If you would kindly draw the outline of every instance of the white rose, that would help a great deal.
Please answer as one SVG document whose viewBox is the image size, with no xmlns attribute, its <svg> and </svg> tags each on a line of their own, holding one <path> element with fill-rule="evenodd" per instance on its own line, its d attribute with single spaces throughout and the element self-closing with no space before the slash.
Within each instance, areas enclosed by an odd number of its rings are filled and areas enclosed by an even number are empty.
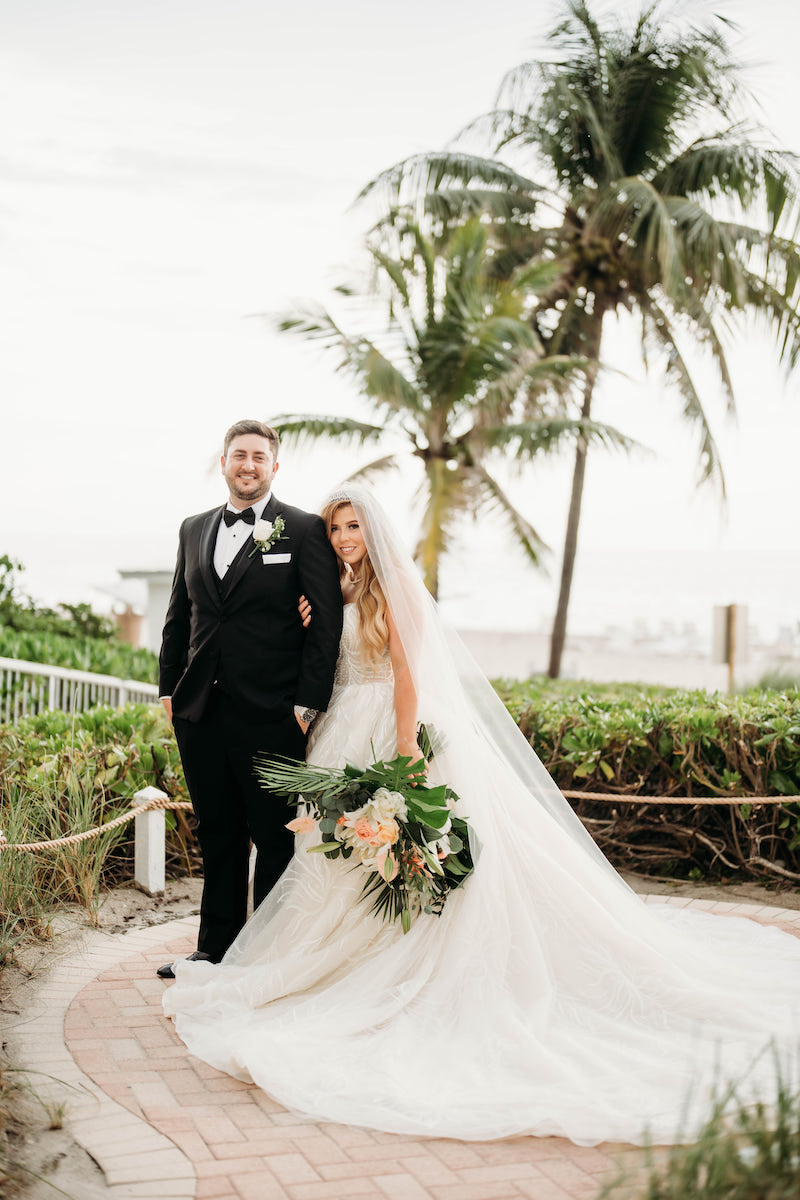
<svg viewBox="0 0 800 1200">
<path fill-rule="evenodd" d="M 273 532 L 273 523 L 263 519 L 259 519 L 253 526 L 252 536 L 255 541 L 264 541 L 269 540 Z"/>
<path fill-rule="evenodd" d="M 404 822 L 407 818 L 407 806 L 404 797 L 399 792 L 390 792 L 387 788 L 381 787 L 373 794 L 371 806 L 380 821 L 388 821 L 396 818 Z"/>
<path fill-rule="evenodd" d="M 352 845 L 354 856 L 359 863 L 365 870 L 370 871 L 376 870 L 376 858 L 381 848 L 378 846 L 374 846 L 362 841 L 357 841 L 354 843 L 348 839 L 349 844 Z"/>
</svg>

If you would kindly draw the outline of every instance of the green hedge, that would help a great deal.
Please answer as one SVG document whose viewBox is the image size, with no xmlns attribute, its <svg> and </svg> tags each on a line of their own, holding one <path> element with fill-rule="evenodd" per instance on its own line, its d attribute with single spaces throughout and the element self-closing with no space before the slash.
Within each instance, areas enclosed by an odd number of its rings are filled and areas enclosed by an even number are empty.
<svg viewBox="0 0 800 1200">
<path fill-rule="evenodd" d="M 650 795 L 800 795 L 800 693 L 756 691 L 735 695 L 624 685 L 599 685 L 533 680 L 526 684 L 498 685 L 498 690 L 533 747 L 561 788 Z"/>
<path fill-rule="evenodd" d="M 0 828 L 8 828 L 8 806 L 13 803 L 16 808 L 30 800 L 30 822 L 41 822 L 41 799 L 59 802 L 77 782 L 93 812 L 84 814 L 88 827 L 126 812 L 135 793 L 146 786 L 155 786 L 177 800 L 189 799 L 173 731 L 160 705 L 131 704 L 117 709 L 102 705 L 80 714 L 50 712 L 27 718 L 16 725 L 0 726 Z M 167 812 L 167 827 L 173 832 L 171 854 L 183 869 L 199 860 L 185 815 Z M 51 837 L 77 831 L 69 826 L 74 817 L 66 804 L 55 803 L 60 812 L 57 819 L 50 813 Z M 126 828 L 122 844 L 132 846 L 133 821 Z M 39 840 L 40 834 L 33 826 L 23 840 Z M 130 874 L 129 865 L 120 865 L 121 874 Z"/>
<path fill-rule="evenodd" d="M 25 719 L 16 726 L 0 726 L 0 825 L 10 843 L 46 841 L 104 826 L 130 809 L 134 793 L 151 784 L 182 801 L 188 798 L 173 733 L 160 706 L 133 704 L 115 710 L 105 705 L 77 715 L 53 712 Z M 8 851 L 0 854 L 0 965 L 10 956 L 16 943 L 30 933 L 46 936 L 51 912 L 64 903 L 80 903 L 96 921 L 101 888 L 132 877 L 134 825 L 133 821 L 90 840 L 34 852 Z M 167 812 L 167 866 L 171 874 L 196 873 L 200 865 L 192 823 L 184 811 Z"/>
<path fill-rule="evenodd" d="M 178 799 L 185 798 L 185 785 L 172 729 L 161 706 L 136 703 L 117 708 L 99 706 L 82 713 L 48 712 L 27 718 L 14 725 L 0 726 L 0 787 L 12 780 L 29 782 L 31 786 L 50 785 L 62 777 L 68 768 L 93 777 L 96 791 L 128 800 L 144 786 L 156 786 Z"/>
<path fill-rule="evenodd" d="M 158 683 L 158 657 L 150 650 L 135 648 L 116 639 L 104 639 L 81 637 L 70 637 L 53 633 L 21 632 L 0 624 L 0 657 L 5 657 L 98 673 L 141 682 Z"/>
<path fill-rule="evenodd" d="M 496 684 L 522 731 L 562 789 L 629 796 L 665 796 L 661 804 L 574 800 L 578 814 L 616 866 L 664 875 L 721 877 L 735 874 L 781 881 L 800 879 L 800 806 L 794 801 L 768 807 L 749 803 L 713 807 L 669 804 L 669 796 L 800 795 L 800 692 L 755 692 L 733 697 L 660 688 L 532 680 L 524 684 Z M 50 713 L 30 718 L 13 727 L 0 727 L 0 827 L 6 827 L 3 806 L 19 802 L 19 794 L 59 796 L 78 779 L 104 821 L 124 809 L 134 792 L 151 783 L 178 799 L 188 798 L 172 730 L 159 707 L 138 704 L 115 710 L 103 707 L 81 714 Z M 171 862 L 176 870 L 197 867 L 198 859 L 190 824 L 183 815 L 172 819 Z M 128 871 L 132 825 L 113 861 L 121 877 Z M 59 823 L 65 833 L 71 819 L 64 810 Z"/>
<path fill-rule="evenodd" d="M 734 696 L 634 685 L 601 685 L 536 679 L 523 684 L 498 683 L 497 687 L 523 732 L 561 789 L 631 796 L 800 796 L 800 691 L 754 691 Z M 782 805 L 687 806 L 597 802 L 578 800 L 573 804 L 601 846 L 617 865 L 663 874 L 718 875 L 735 872 L 776 879 L 800 879 L 800 805 L 792 801 Z"/>
</svg>

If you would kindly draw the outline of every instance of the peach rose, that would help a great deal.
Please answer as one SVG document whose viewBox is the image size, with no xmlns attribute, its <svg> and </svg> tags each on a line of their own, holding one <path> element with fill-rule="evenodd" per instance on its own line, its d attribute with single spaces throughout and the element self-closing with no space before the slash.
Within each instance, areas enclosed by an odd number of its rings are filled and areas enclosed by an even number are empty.
<svg viewBox="0 0 800 1200">
<path fill-rule="evenodd" d="M 400 831 L 396 821 L 392 820 L 379 823 L 377 837 L 380 844 L 388 843 L 393 844 L 397 841 Z"/>
<path fill-rule="evenodd" d="M 357 838 L 370 844 L 376 844 L 378 831 L 374 825 L 368 820 L 362 817 L 354 823 L 352 827 L 353 833 Z"/>
</svg>

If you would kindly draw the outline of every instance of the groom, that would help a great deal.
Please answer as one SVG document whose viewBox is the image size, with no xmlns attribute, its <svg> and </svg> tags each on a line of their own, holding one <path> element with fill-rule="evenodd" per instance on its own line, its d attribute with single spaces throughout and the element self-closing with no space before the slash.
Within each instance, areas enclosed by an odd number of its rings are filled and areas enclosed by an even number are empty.
<svg viewBox="0 0 800 1200">
<path fill-rule="evenodd" d="M 181 526 L 177 564 L 164 629 L 160 660 L 160 696 L 173 725 L 195 814 L 204 870 L 198 949 L 190 958 L 218 962 L 245 923 L 250 840 L 257 849 L 253 899 L 258 906 L 279 878 L 293 854 L 293 836 L 286 828 L 288 798 L 261 789 L 252 765 L 258 754 L 277 754 L 304 759 L 307 729 L 319 710 L 325 710 L 331 694 L 342 625 L 342 599 L 336 562 L 321 518 L 277 501 L 270 488 L 278 467 L 279 436 L 271 427 L 251 419 L 234 424 L 225 435 L 221 467 L 230 494 L 226 505 L 186 519 Z M 315 620 L 304 629 L 296 607 L 301 593 L 313 601 Z M 161 978 L 174 978 L 171 962 L 157 971 Z"/>
</svg>

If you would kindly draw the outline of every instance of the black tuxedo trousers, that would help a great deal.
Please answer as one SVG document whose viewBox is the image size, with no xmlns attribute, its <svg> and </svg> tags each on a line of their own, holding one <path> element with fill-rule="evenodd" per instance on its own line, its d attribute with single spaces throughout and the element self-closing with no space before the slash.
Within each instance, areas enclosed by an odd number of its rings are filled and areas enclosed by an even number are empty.
<svg viewBox="0 0 800 1200">
<path fill-rule="evenodd" d="M 203 858 L 205 880 L 197 948 L 218 962 L 245 923 L 251 838 L 257 849 L 253 903 L 258 906 L 283 873 L 294 852 L 294 836 L 285 826 L 294 814 L 289 806 L 296 797 L 268 792 L 260 786 L 253 766 L 258 755 L 275 754 L 304 759 L 306 738 L 292 712 L 280 721 L 247 720 L 222 692 L 215 692 L 205 716 L 197 723 L 175 717 L 174 727 L 197 822 L 196 830 Z"/>
</svg>

